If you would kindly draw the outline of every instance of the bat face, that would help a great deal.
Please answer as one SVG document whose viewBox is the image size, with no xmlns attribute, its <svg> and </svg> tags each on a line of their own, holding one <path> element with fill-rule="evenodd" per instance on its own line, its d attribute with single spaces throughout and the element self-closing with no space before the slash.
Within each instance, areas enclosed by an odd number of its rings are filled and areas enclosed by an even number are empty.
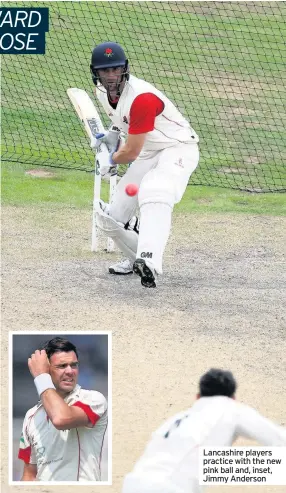
<svg viewBox="0 0 286 493">
<path fill-rule="evenodd" d="M 95 136 L 96 133 L 101 133 L 105 131 L 103 124 L 102 124 L 100 116 L 93 102 L 89 96 L 84 90 L 76 88 L 67 88 L 67 94 L 74 108 L 85 127 L 87 133 L 90 138 Z"/>
</svg>

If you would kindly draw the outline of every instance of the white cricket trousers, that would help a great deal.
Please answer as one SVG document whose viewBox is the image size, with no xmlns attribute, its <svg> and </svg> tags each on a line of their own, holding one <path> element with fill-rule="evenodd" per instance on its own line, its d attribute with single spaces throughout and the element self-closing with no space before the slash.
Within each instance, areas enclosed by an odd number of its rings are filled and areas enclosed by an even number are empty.
<svg viewBox="0 0 286 493">
<path fill-rule="evenodd" d="M 147 258 L 146 262 L 152 266 L 158 274 L 162 274 L 162 259 L 171 229 L 171 216 L 174 205 L 180 201 L 186 189 L 190 176 L 197 167 L 199 159 L 199 151 L 197 142 L 192 144 L 182 144 L 159 151 L 148 153 L 148 158 L 144 156 L 137 159 L 132 163 L 125 174 L 118 183 L 115 194 L 109 209 L 110 216 L 117 221 L 125 224 L 135 215 L 138 204 L 140 209 L 140 224 L 137 251 L 133 253 L 135 258 Z M 139 193 L 133 197 L 128 196 L 125 191 L 126 185 L 131 183 L 139 185 Z"/>
</svg>

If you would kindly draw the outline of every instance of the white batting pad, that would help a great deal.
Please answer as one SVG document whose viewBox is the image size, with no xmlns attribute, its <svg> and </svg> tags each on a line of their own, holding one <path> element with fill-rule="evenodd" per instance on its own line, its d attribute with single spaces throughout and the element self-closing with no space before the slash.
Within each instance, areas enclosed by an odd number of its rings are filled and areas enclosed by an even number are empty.
<svg viewBox="0 0 286 493">
<path fill-rule="evenodd" d="M 107 237 L 112 238 L 114 242 L 123 253 L 125 255 L 132 260 L 135 260 L 136 256 L 138 240 L 138 234 L 134 231 L 129 229 L 125 229 L 123 224 L 116 221 L 110 216 L 100 211 L 96 211 L 96 220 L 97 226 Z"/>
</svg>

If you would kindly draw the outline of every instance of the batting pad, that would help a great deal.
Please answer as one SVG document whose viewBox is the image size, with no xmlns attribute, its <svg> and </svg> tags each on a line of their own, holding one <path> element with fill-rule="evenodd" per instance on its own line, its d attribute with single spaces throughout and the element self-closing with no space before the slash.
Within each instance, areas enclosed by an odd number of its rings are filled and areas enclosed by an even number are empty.
<svg viewBox="0 0 286 493">
<path fill-rule="evenodd" d="M 123 224 L 118 222 L 110 216 L 106 214 L 102 211 L 96 211 L 96 222 L 98 229 L 104 233 L 107 237 L 111 238 L 117 246 L 123 253 L 126 256 L 135 262 L 137 249 L 138 241 L 138 234 L 133 230 L 125 229 Z"/>
</svg>

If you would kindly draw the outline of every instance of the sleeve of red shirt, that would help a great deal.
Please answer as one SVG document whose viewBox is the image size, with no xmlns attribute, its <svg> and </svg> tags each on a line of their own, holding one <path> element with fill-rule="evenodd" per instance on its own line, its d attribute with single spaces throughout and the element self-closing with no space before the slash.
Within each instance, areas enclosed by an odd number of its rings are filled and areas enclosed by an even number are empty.
<svg viewBox="0 0 286 493">
<path fill-rule="evenodd" d="M 130 113 L 130 120 L 128 132 L 130 134 L 140 134 L 149 132 L 154 130 L 155 119 L 158 115 L 162 113 L 164 109 L 164 104 L 162 100 L 153 93 L 145 93 L 137 96 L 134 100 L 131 106 Z"/>
</svg>

